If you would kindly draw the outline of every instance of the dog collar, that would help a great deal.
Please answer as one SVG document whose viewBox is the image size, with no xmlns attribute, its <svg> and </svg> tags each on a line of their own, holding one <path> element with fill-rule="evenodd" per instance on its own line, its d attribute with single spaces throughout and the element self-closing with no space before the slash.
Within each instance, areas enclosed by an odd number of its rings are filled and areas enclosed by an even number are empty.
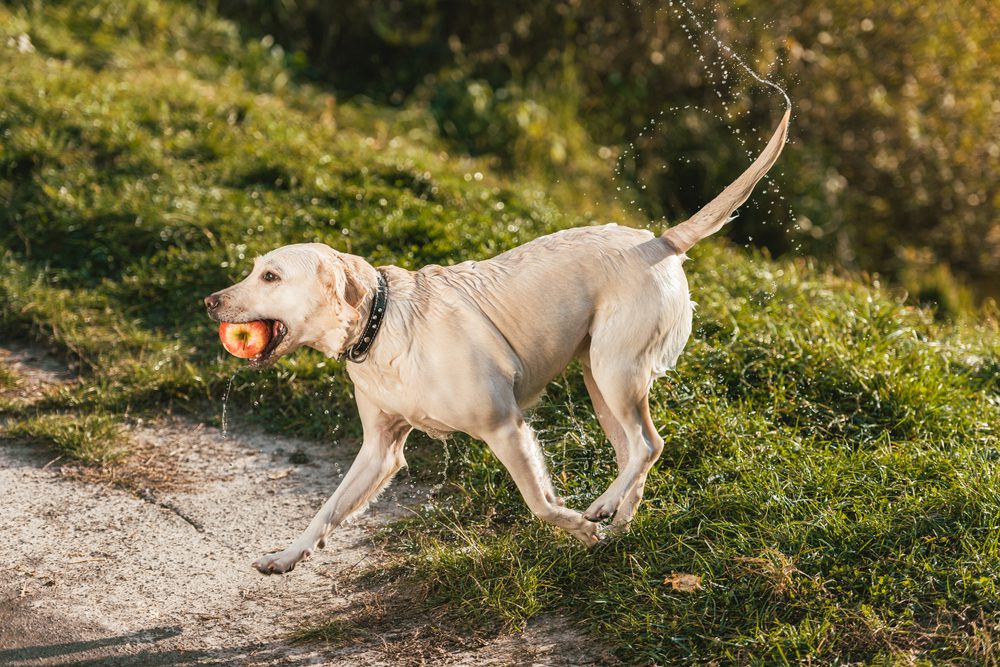
<svg viewBox="0 0 1000 667">
<path fill-rule="evenodd" d="M 371 308 L 367 322 L 359 340 L 345 351 L 347 359 L 355 363 L 360 363 L 364 361 L 384 319 L 388 295 L 388 284 L 381 269 L 379 269 L 377 290 Z"/>
</svg>

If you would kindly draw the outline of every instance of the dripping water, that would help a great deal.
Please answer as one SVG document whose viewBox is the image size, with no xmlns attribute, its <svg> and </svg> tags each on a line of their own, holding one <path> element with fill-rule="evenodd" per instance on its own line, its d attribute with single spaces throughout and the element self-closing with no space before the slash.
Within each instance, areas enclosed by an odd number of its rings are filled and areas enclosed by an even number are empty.
<svg viewBox="0 0 1000 667">
<path fill-rule="evenodd" d="M 445 436 L 440 439 L 442 443 L 444 452 L 443 467 L 441 473 L 440 481 L 429 489 L 427 495 L 427 499 L 430 500 L 435 497 L 443 488 L 447 480 L 447 475 L 451 460 L 451 450 L 450 445 L 451 437 Z"/>
<path fill-rule="evenodd" d="M 222 437 L 225 438 L 228 436 L 228 402 L 234 381 L 236 377 L 242 369 L 240 366 L 230 377 L 226 390 L 223 397 L 221 423 Z"/>
</svg>

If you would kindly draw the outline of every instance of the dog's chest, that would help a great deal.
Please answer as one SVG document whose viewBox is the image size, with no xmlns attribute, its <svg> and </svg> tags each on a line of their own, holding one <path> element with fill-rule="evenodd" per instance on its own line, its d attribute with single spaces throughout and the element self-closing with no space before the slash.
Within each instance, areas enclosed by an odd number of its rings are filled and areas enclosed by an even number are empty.
<svg viewBox="0 0 1000 667">
<path fill-rule="evenodd" d="M 408 378 L 398 369 L 363 364 L 348 367 L 348 372 L 357 390 L 361 392 L 383 412 L 401 416 L 415 428 L 422 431 L 435 438 L 444 436 L 457 430 L 430 414 L 428 408 L 434 404 L 434 400 L 427 400 L 431 390 L 425 383 L 413 378 Z"/>
<path fill-rule="evenodd" d="M 364 394 L 381 409 L 386 412 L 397 414 L 402 414 L 401 409 L 409 402 L 408 398 L 410 393 L 399 369 L 391 366 L 376 365 L 367 360 L 359 364 L 347 363 L 347 369 L 348 373 L 356 389 Z"/>
</svg>

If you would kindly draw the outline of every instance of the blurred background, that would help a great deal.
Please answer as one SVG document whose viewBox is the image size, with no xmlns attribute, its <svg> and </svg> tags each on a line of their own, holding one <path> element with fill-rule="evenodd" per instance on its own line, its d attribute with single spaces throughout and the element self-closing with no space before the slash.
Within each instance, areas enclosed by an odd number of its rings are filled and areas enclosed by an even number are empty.
<svg viewBox="0 0 1000 667">
<path fill-rule="evenodd" d="M 812 254 L 848 268 L 891 275 L 917 302 L 937 304 L 942 312 L 1000 293 L 1000 50 L 994 37 L 1000 32 L 1000 4 L 992 0 L 944 1 L 801 0 L 777 3 L 754 0 L 714 3 L 504 0 L 220 0 L 216 9 L 281 53 L 297 76 L 332 86 L 338 99 L 361 96 L 398 106 L 429 105 L 441 134 L 462 151 L 494 157 L 499 169 L 541 172 L 588 191 L 588 183 L 606 181 L 616 168 L 631 200 L 652 220 L 680 221 L 738 174 L 773 126 L 781 99 L 749 78 L 720 50 L 716 38 L 746 58 L 751 67 L 786 87 L 794 103 L 793 138 L 774 177 L 776 190 L 757 196 L 727 233 L 736 242 L 762 245 L 775 255 L 791 252 Z"/>
</svg>

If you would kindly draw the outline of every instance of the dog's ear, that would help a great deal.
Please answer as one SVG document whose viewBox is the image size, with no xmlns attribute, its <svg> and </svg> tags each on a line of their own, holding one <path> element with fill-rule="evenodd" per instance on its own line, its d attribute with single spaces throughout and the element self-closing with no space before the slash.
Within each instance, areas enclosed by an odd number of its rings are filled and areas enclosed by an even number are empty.
<svg viewBox="0 0 1000 667">
<path fill-rule="evenodd" d="M 344 288 L 344 299 L 356 312 L 360 307 L 366 295 L 365 287 L 350 266 L 345 263 L 344 268 L 345 287 Z"/>
<path fill-rule="evenodd" d="M 329 304 L 340 319 L 351 329 L 360 319 L 358 308 L 364 297 L 364 291 L 351 268 L 339 257 L 332 251 L 327 255 L 321 256 L 317 268 L 319 280 L 324 289 Z"/>
</svg>

